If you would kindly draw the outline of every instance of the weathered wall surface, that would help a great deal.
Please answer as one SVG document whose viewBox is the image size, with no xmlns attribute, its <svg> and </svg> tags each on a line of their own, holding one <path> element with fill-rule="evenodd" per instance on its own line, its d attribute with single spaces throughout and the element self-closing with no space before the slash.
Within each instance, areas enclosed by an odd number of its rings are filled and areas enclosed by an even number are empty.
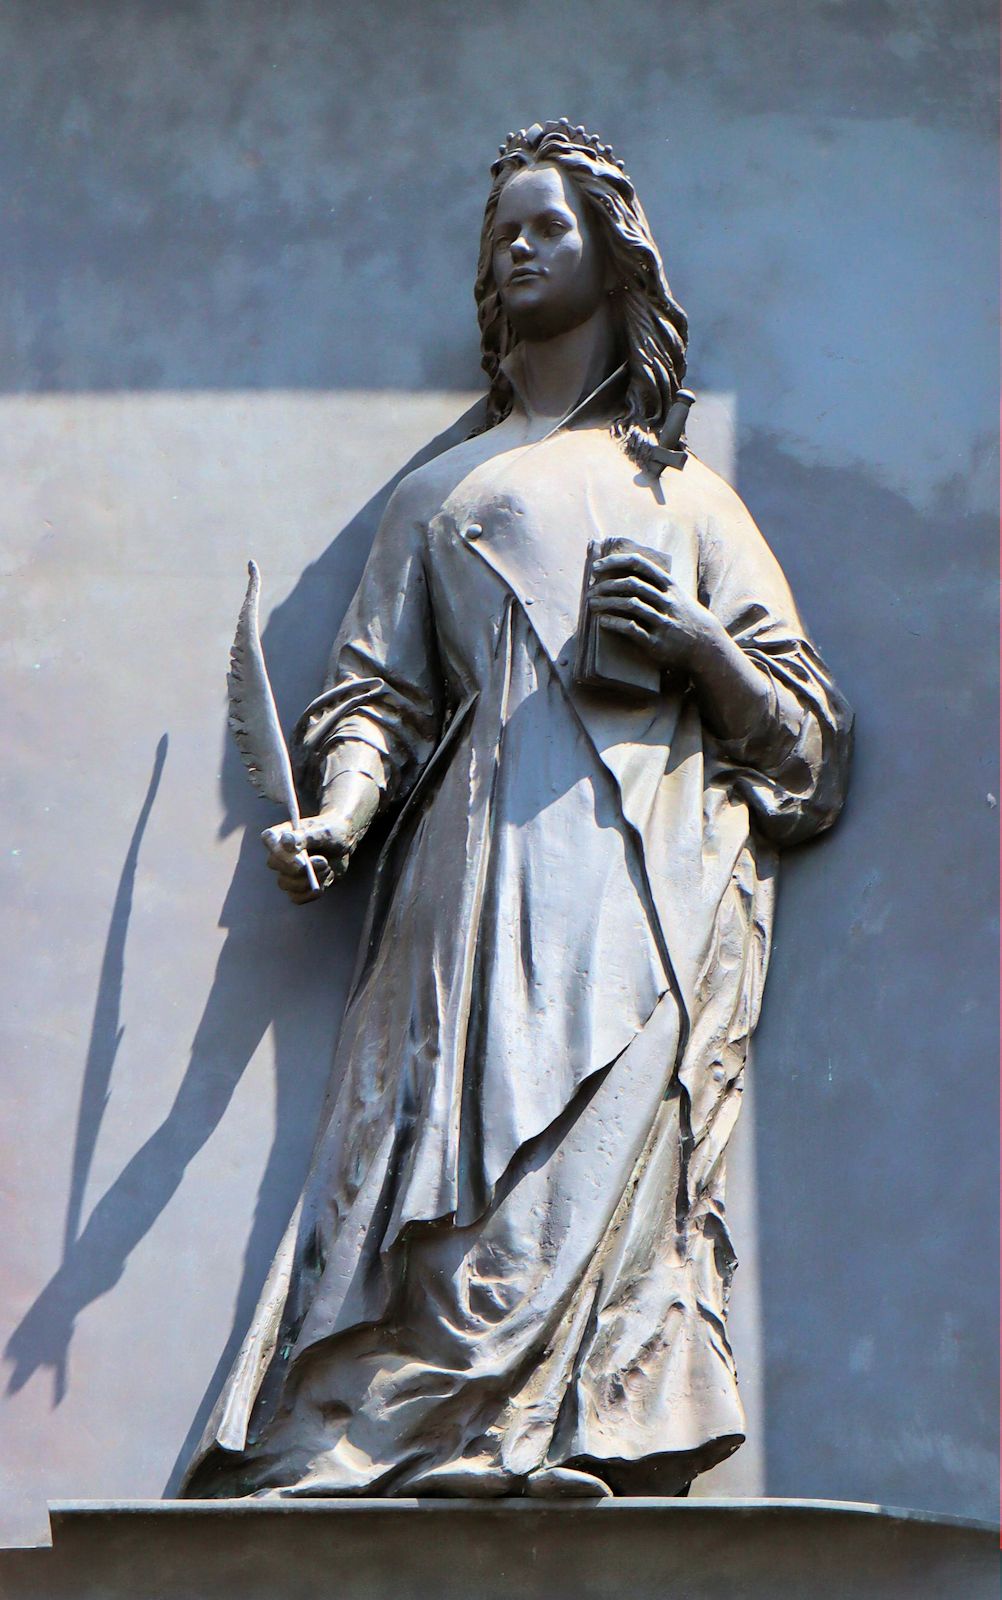
<svg viewBox="0 0 1002 1600">
<path fill-rule="evenodd" d="M 0 1329 L 9 1359 L 0 1426 L 5 1536 L 39 1536 L 47 1497 L 156 1495 L 170 1485 L 246 1319 L 306 1164 L 364 899 L 364 879 L 317 908 L 285 907 L 262 866 L 253 830 L 269 820 L 226 747 L 221 676 L 248 553 L 261 561 L 273 610 L 265 637 L 287 717 L 311 694 L 393 474 L 464 409 L 479 386 L 471 286 L 485 167 L 505 130 L 551 114 L 587 121 L 626 155 L 692 323 L 692 384 L 735 397 L 738 486 L 767 533 L 860 719 L 854 793 L 837 834 L 787 860 L 770 988 L 755 1054 L 755 1123 L 746 1127 L 740 1223 L 753 1249 L 743 1310 L 749 1392 L 762 1398 L 755 1448 L 730 1486 L 991 1514 L 996 1504 L 995 1061 L 996 153 L 996 11 L 981 0 L 717 0 L 710 4 L 517 1 L 494 13 L 448 0 L 382 4 L 14 0 L 3 11 L 0 449 L 5 676 L 0 959 L 4 1072 Z"/>
</svg>

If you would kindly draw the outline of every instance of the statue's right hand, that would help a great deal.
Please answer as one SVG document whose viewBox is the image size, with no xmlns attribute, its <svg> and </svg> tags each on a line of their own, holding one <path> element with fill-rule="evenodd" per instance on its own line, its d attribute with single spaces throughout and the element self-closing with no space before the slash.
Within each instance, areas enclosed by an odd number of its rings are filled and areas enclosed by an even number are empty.
<svg viewBox="0 0 1002 1600">
<path fill-rule="evenodd" d="M 313 900 L 346 872 L 352 855 L 379 809 L 381 792 L 374 780 L 365 773 L 345 771 L 336 776 L 324 791 L 324 807 L 318 815 L 304 818 L 296 828 L 289 822 L 264 830 L 262 839 L 268 852 L 268 867 L 277 873 L 279 885 L 294 903 L 303 904 Z M 306 869 L 307 856 L 312 864 L 319 888 L 316 892 L 310 887 Z"/>
<path fill-rule="evenodd" d="M 279 886 L 295 904 L 303 904 L 314 900 L 347 870 L 355 840 L 346 819 L 331 813 L 322 813 L 317 816 L 304 818 L 297 828 L 289 822 L 263 830 L 262 840 L 268 852 L 267 866 L 277 874 Z M 307 855 L 311 861 L 320 891 L 311 890 L 306 871 Z"/>
</svg>

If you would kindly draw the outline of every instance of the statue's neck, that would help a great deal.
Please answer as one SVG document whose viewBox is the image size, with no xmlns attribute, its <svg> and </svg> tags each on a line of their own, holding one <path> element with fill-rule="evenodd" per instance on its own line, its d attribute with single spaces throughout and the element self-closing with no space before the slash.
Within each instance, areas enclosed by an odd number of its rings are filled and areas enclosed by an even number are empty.
<svg viewBox="0 0 1002 1600">
<path fill-rule="evenodd" d="M 564 417 L 593 392 L 617 367 L 617 342 L 610 307 L 605 301 L 585 323 L 547 340 L 521 341 L 505 364 L 505 369 L 526 411 L 539 418 L 556 419 Z"/>
</svg>

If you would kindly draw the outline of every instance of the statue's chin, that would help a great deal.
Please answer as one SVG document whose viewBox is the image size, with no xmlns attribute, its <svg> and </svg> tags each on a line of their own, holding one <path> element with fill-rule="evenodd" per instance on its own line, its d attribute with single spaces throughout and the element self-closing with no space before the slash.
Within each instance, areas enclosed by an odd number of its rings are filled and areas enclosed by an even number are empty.
<svg viewBox="0 0 1002 1600">
<path fill-rule="evenodd" d="M 505 310 L 509 321 L 519 341 L 530 343 L 543 343 L 570 332 L 587 322 L 597 308 L 593 305 L 543 304 L 537 306 L 513 305 L 506 301 Z"/>
</svg>

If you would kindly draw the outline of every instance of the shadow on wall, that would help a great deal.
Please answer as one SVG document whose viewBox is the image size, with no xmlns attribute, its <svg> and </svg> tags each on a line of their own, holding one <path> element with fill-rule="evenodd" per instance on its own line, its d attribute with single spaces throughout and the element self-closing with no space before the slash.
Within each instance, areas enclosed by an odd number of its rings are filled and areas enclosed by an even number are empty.
<svg viewBox="0 0 1002 1600">
<path fill-rule="evenodd" d="M 68 1349 L 73 1317 L 65 1328 L 63 1285 L 78 1250 L 81 1212 L 104 1112 L 109 1098 L 112 1072 L 124 1030 L 120 1023 L 125 948 L 140 850 L 163 774 L 169 742 L 166 733 L 159 739 L 146 794 L 133 830 L 116 893 L 102 961 L 85 1065 L 76 1130 L 61 1265 L 53 1280 L 13 1336 L 5 1353 L 15 1366 L 8 1383 L 8 1393 L 17 1391 L 41 1365 L 53 1368 L 54 1404 L 59 1405 L 65 1394 Z M 88 1303 L 111 1284 L 98 1284 L 80 1304 Z"/>
<path fill-rule="evenodd" d="M 273 1027 L 276 1082 L 275 1135 L 260 1184 L 230 1333 L 164 1492 L 172 1493 L 202 1430 L 247 1326 L 286 1218 L 276 1210 L 292 1171 L 304 1172 L 310 1150 L 303 1109 L 303 1027 L 288 998 L 296 993 L 296 949 L 273 939 L 273 922 L 260 914 L 261 849 L 257 837 L 263 818 L 227 735 L 223 768 L 223 836 L 241 826 L 248 829 L 219 920 L 227 932 L 181 1086 L 165 1119 L 138 1150 L 80 1227 L 81 1210 L 121 1037 L 120 1016 L 125 949 L 140 850 L 165 764 L 169 738 L 163 734 L 125 859 L 108 930 L 83 1078 L 61 1263 L 11 1336 L 4 1354 L 12 1366 L 6 1391 L 17 1392 L 42 1368 L 53 1373 L 53 1405 L 66 1394 L 68 1358 L 77 1316 L 119 1281 L 131 1253 L 149 1232 L 177 1190 L 188 1166 L 219 1125 L 243 1074 L 266 1032 Z M 318 597 L 352 595 L 388 497 L 402 476 L 464 438 L 481 419 L 478 404 L 418 453 L 369 501 L 269 618 L 263 637 L 279 705 L 300 707 L 316 693 L 338 618 Z M 336 910 L 339 932 L 334 934 L 328 903 L 312 909 L 344 951 L 357 941 L 379 838 L 362 849 L 352 879 L 339 891 Z M 325 1021 L 344 999 L 326 990 Z"/>
<path fill-rule="evenodd" d="M 991 1396 L 997 1392 L 996 1279 L 978 1266 L 994 1258 L 994 1231 L 983 1202 L 997 1175 L 995 1140 L 972 1125 L 972 1106 L 992 1103 L 997 1059 L 996 666 L 997 539 L 995 517 L 971 510 L 966 480 L 959 475 L 929 507 L 919 507 L 869 473 L 800 460 L 780 434 L 761 430 L 742 442 L 738 480 L 805 609 L 807 625 L 858 715 L 849 805 L 834 833 L 784 855 L 774 952 L 755 1051 L 756 1141 L 767 1493 L 780 1496 L 825 1496 L 992 1517 L 997 1511 L 997 1436 Z"/>
</svg>

